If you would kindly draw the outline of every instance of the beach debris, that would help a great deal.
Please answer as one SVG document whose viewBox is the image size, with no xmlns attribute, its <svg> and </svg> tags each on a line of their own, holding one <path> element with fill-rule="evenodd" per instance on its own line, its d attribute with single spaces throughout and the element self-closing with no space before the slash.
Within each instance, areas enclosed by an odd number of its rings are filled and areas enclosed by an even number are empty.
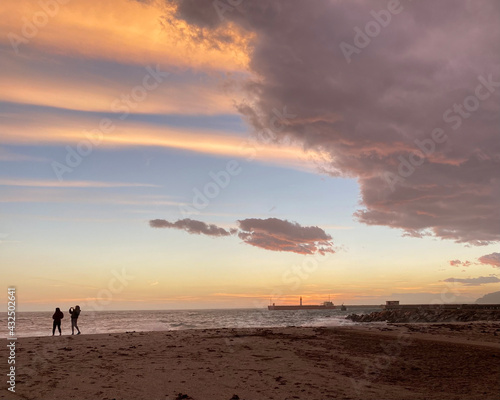
<svg viewBox="0 0 500 400">
<path fill-rule="evenodd" d="M 176 396 L 175 400 L 195 400 L 192 397 L 186 394 L 178 393 L 177 398 Z"/>
<path fill-rule="evenodd" d="M 287 383 L 286 379 L 285 379 L 281 376 L 279 376 L 275 378 L 276 382 L 279 382 L 280 385 L 285 385 Z"/>
</svg>

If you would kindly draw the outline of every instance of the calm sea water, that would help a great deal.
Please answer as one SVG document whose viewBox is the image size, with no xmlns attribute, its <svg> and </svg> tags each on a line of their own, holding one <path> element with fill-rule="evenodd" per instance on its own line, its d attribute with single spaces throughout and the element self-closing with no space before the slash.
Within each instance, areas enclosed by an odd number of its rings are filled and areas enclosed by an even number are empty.
<svg viewBox="0 0 500 400">
<path fill-rule="evenodd" d="M 90 311 L 82 310 L 78 323 L 82 334 L 115 333 L 131 331 L 159 331 L 193 329 L 230 328 L 265 327 L 308 326 L 329 326 L 352 325 L 352 321 L 344 319 L 346 315 L 354 312 L 358 314 L 377 310 L 368 308 L 349 311 L 331 310 L 301 310 L 271 311 L 264 309 L 230 309 L 196 310 L 124 311 Z M 52 318 L 53 310 L 49 312 L 16 312 L 16 332 L 18 337 L 48 336 L 52 334 Z M 0 313 L 0 337 L 7 338 L 7 313 Z M 69 314 L 65 311 L 65 317 L 62 321 L 62 334 L 71 334 L 71 323 Z"/>
</svg>

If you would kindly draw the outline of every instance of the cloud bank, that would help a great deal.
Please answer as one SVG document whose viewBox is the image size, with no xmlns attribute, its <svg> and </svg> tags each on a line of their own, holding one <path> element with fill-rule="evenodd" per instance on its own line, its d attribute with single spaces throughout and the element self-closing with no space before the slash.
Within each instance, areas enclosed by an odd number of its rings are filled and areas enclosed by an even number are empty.
<svg viewBox="0 0 500 400">
<path fill-rule="evenodd" d="M 496 291 L 496 292 L 489 293 L 476 300 L 476 303 L 481 304 L 500 304 L 500 291 Z"/>
<path fill-rule="evenodd" d="M 209 31 L 229 22 L 252 35 L 249 68 L 255 77 L 244 83 L 249 101 L 239 106 L 239 110 L 256 132 L 273 128 L 278 142 L 290 139 L 300 142 L 304 148 L 324 151 L 331 157 L 323 171 L 331 175 L 352 177 L 359 181 L 362 207 L 354 216 L 367 225 L 383 225 L 403 230 L 406 235 L 420 237 L 428 235 L 474 245 L 483 245 L 500 240 L 500 216 L 497 211 L 500 191 L 500 142 L 499 137 L 500 53 L 495 51 L 500 35 L 500 8 L 495 0 L 480 1 L 457 0 L 402 2 L 387 24 L 371 37 L 359 34 L 371 22 L 388 7 L 387 1 L 324 1 L 274 0 L 246 1 L 220 18 L 212 3 L 199 0 L 183 0 L 177 13 L 189 23 Z M 342 42 L 354 46 L 364 41 L 348 61 L 341 47 Z M 275 118 L 285 108 L 297 117 L 291 119 Z"/>
<path fill-rule="evenodd" d="M 444 280 L 444 282 L 457 282 L 462 283 L 466 286 L 479 286 L 484 284 L 500 282 L 500 279 L 495 276 L 490 276 L 486 277 L 482 276 L 481 277 L 475 278 L 449 278 Z"/>
<path fill-rule="evenodd" d="M 227 230 L 218 226 L 191 219 L 185 219 L 172 222 L 162 219 L 149 220 L 150 226 L 154 228 L 167 228 L 184 230 L 191 234 L 202 234 L 214 237 L 223 237 L 233 235 L 237 235 L 244 243 L 267 250 L 292 252 L 305 255 L 316 254 L 334 253 L 333 246 L 332 237 L 322 229 L 316 226 L 302 226 L 297 223 L 275 218 L 261 219 L 252 218 L 237 221 L 238 227 Z"/>
</svg>

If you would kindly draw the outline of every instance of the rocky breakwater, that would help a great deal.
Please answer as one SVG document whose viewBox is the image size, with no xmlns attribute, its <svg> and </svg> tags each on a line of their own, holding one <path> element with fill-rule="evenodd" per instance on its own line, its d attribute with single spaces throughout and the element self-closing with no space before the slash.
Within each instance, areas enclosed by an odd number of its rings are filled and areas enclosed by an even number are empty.
<svg viewBox="0 0 500 400">
<path fill-rule="evenodd" d="M 481 321 L 500 321 L 500 310 L 461 309 L 451 309 L 446 310 L 437 308 L 439 309 L 393 309 L 374 312 L 367 314 L 352 314 L 345 317 L 355 322 L 379 322 L 386 321 L 392 323 L 425 322 L 458 322 Z"/>
</svg>

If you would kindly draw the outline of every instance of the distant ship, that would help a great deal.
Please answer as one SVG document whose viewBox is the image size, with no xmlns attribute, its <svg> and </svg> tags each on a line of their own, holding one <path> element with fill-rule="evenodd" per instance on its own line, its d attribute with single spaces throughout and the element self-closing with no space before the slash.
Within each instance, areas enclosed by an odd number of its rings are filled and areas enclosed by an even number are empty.
<svg viewBox="0 0 500 400">
<path fill-rule="evenodd" d="M 326 301 L 319 305 L 303 305 L 302 302 L 302 297 L 300 297 L 300 304 L 298 305 L 277 305 L 273 304 L 268 306 L 268 310 L 319 310 L 332 309 L 336 309 L 332 301 Z"/>
</svg>

